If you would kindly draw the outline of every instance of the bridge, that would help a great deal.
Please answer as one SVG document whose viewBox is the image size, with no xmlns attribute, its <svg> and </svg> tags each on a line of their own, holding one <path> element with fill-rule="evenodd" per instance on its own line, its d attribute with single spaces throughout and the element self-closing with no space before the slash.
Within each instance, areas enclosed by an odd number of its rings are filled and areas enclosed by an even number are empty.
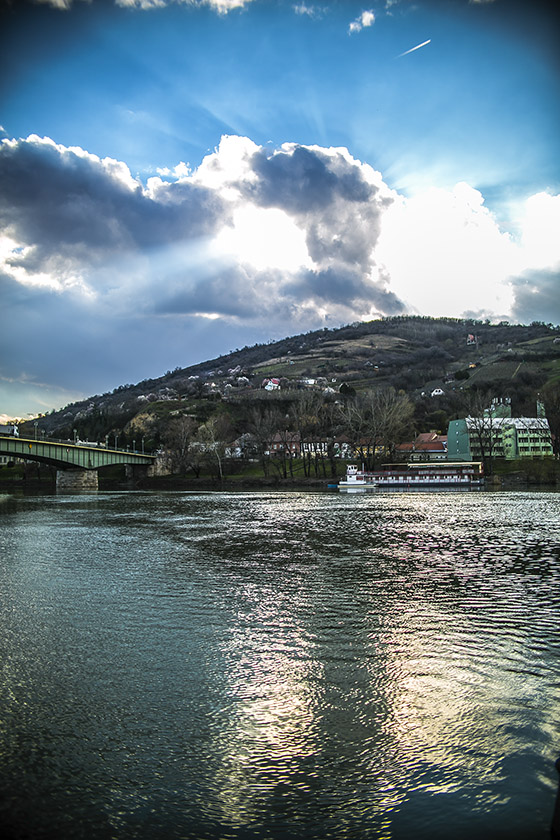
<svg viewBox="0 0 560 840">
<path fill-rule="evenodd" d="M 155 464 L 156 456 L 148 454 L 86 445 L 64 441 L 26 439 L 15 436 L 0 435 L 0 455 L 47 464 L 57 469 L 57 489 L 80 490 L 90 490 L 98 488 L 98 477 L 97 470 L 106 466 L 125 465 L 130 476 L 134 474 L 135 468 L 141 468 L 145 471 Z"/>
</svg>

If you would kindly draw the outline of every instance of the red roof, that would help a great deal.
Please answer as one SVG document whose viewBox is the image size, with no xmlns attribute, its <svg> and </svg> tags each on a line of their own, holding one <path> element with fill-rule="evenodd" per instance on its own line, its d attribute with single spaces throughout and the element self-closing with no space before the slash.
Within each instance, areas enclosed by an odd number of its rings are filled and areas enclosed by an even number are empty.
<svg viewBox="0 0 560 840">
<path fill-rule="evenodd" d="M 438 434 L 434 432 L 420 433 L 413 442 L 408 442 L 397 445 L 396 450 L 402 452 L 412 452 L 416 451 L 425 452 L 447 452 L 447 436 Z"/>
<path fill-rule="evenodd" d="M 432 442 L 415 443 L 413 446 L 414 451 L 439 452 L 446 452 L 447 448 L 443 441 L 430 441 Z"/>
</svg>

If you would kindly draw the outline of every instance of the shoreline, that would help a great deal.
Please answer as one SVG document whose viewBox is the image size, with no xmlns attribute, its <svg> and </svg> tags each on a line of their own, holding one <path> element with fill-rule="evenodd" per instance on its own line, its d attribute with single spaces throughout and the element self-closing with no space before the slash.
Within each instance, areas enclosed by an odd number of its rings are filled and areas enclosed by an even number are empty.
<svg viewBox="0 0 560 840">
<path fill-rule="evenodd" d="M 301 478 L 255 477 L 239 478 L 225 477 L 223 481 L 207 477 L 195 478 L 171 476 L 148 477 L 133 482 L 114 479 L 104 479 L 100 475 L 99 490 L 104 491 L 140 490 L 185 491 L 207 490 L 222 491 L 245 490 L 272 490 L 276 489 L 295 490 L 299 489 L 318 490 L 336 489 L 337 478 Z M 535 490 L 560 491 L 560 481 L 538 481 L 532 476 L 522 473 L 489 476 L 481 489 L 494 491 L 505 490 Z M 55 482 L 49 478 L 40 479 L 34 478 L 0 478 L 0 492 L 27 491 L 31 493 L 44 492 L 56 492 Z"/>
</svg>

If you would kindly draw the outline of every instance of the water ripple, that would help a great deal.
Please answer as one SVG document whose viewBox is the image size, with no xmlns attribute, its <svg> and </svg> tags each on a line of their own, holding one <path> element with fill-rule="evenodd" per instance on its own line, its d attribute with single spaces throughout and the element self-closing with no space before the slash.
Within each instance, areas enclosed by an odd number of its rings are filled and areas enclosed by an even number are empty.
<svg viewBox="0 0 560 840">
<path fill-rule="evenodd" d="M 92 497 L 49 497 L 5 500 L 0 509 L 0 641 L 3 712 L 0 725 L 0 778 L 9 803 L 7 813 L 15 833 L 32 837 L 214 839 L 277 838 L 446 838 L 488 837 L 545 838 L 552 810 L 559 725 L 560 497 L 555 494 L 379 494 L 352 496 L 331 494 L 177 493 L 100 494 Z"/>
</svg>

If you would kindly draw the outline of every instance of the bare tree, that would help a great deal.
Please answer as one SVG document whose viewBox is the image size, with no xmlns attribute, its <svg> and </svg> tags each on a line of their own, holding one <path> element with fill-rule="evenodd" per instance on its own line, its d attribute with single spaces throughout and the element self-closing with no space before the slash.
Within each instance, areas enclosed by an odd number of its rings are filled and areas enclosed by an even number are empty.
<svg viewBox="0 0 560 840">
<path fill-rule="evenodd" d="M 310 474 L 312 459 L 317 457 L 317 446 L 321 423 L 320 416 L 322 405 L 322 397 L 318 392 L 310 391 L 304 391 L 296 401 L 292 404 L 290 412 L 294 431 L 300 436 L 301 451 L 304 474 L 307 478 Z M 315 459 L 315 468 L 317 468 L 317 463 Z"/>
<path fill-rule="evenodd" d="M 220 481 L 224 480 L 224 462 L 226 446 L 226 441 L 230 431 L 228 419 L 224 416 L 218 416 L 214 415 L 204 424 L 199 428 L 198 433 L 199 439 L 203 446 L 204 450 L 209 457 L 210 462 L 216 464 Z"/>
<path fill-rule="evenodd" d="M 172 472 L 184 475 L 191 466 L 191 460 L 189 451 L 197 425 L 193 418 L 186 416 L 181 416 L 172 419 L 168 426 L 163 438 L 164 445 L 168 453 Z"/>
<path fill-rule="evenodd" d="M 557 381 L 549 384 L 544 387 L 541 395 L 544 405 L 546 415 L 552 435 L 552 442 L 554 454 L 558 457 L 560 456 L 560 383 Z"/>
<path fill-rule="evenodd" d="M 410 424 L 414 411 L 413 402 L 402 392 L 396 392 L 393 388 L 363 391 L 354 400 L 350 400 L 341 409 L 341 416 L 344 432 L 349 437 L 357 457 L 361 460 L 367 469 L 371 469 L 379 456 L 387 457 L 392 456 L 395 446 Z"/>
<path fill-rule="evenodd" d="M 272 408 L 259 406 L 256 406 L 251 413 L 248 425 L 248 430 L 254 437 L 265 477 L 269 475 L 270 461 L 270 447 L 273 435 L 282 423 L 282 416 L 277 407 Z"/>
<path fill-rule="evenodd" d="M 465 395 L 465 405 L 469 415 L 465 419 L 469 435 L 469 440 L 474 439 L 475 446 L 471 446 L 471 454 L 474 448 L 476 454 L 484 464 L 484 470 L 487 475 L 492 475 L 497 439 L 497 429 L 501 422 L 491 410 L 489 393 L 481 391 L 468 390 Z"/>
</svg>

